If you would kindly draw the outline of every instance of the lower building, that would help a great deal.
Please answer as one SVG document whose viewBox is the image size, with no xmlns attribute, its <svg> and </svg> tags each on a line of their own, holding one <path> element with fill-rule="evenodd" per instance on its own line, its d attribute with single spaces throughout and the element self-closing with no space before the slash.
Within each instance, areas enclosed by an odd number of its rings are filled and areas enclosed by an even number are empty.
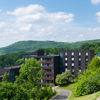
<svg viewBox="0 0 100 100">
<path fill-rule="evenodd" d="M 9 80 L 11 81 L 9 82 L 14 82 L 15 80 L 15 76 L 18 76 L 19 74 L 19 70 L 21 66 L 11 66 L 13 67 L 9 67 L 1 68 L 0 71 L 0 81 L 2 81 L 2 78 L 5 73 L 8 73 L 9 74 L 9 78 L 11 78 Z"/>
</svg>

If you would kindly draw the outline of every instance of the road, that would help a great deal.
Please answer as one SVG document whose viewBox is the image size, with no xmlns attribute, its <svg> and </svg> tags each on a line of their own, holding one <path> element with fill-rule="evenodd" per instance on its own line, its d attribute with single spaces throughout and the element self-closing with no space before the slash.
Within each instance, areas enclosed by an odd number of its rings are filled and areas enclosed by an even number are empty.
<svg viewBox="0 0 100 100">
<path fill-rule="evenodd" d="M 58 93 L 56 96 L 51 99 L 52 100 L 67 100 L 68 98 L 71 94 L 71 92 L 67 90 L 59 89 L 55 89 Z"/>
<path fill-rule="evenodd" d="M 96 99 L 99 100 L 100 100 L 100 96 L 99 98 Z"/>
</svg>

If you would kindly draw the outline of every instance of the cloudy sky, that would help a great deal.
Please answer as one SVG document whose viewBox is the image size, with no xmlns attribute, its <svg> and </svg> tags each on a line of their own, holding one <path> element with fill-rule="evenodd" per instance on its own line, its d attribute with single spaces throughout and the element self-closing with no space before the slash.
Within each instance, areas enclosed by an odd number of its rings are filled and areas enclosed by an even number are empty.
<svg viewBox="0 0 100 100">
<path fill-rule="evenodd" d="M 100 39 L 100 0 L 0 0 L 0 47 L 3 47 L 18 41 L 27 40 L 44 40 L 59 41 L 70 42 L 95 39 Z"/>
</svg>

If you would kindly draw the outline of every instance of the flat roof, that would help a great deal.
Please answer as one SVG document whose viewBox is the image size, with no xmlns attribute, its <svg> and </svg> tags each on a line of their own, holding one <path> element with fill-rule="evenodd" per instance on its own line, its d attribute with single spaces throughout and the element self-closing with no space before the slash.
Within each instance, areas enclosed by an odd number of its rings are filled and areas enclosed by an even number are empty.
<svg viewBox="0 0 100 100">
<path fill-rule="evenodd" d="M 44 55 L 40 56 L 36 55 L 29 55 L 24 57 L 59 57 L 59 55 Z"/>
</svg>

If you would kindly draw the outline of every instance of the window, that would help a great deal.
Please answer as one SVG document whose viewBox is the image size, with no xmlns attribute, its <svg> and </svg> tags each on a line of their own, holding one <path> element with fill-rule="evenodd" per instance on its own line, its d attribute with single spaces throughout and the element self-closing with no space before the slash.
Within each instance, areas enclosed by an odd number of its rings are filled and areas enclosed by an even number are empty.
<svg viewBox="0 0 100 100">
<path fill-rule="evenodd" d="M 74 61 L 74 58 L 72 58 L 72 61 Z"/>
<path fill-rule="evenodd" d="M 79 56 L 81 56 L 81 52 L 79 52 Z"/>
<path fill-rule="evenodd" d="M 41 80 L 41 83 L 43 83 L 43 80 Z"/>
<path fill-rule="evenodd" d="M 25 58 L 25 62 L 27 59 L 28 58 Z"/>
<path fill-rule="evenodd" d="M 51 70 L 51 72 L 54 72 L 54 70 Z"/>
<path fill-rule="evenodd" d="M 79 61 L 81 61 L 81 58 L 79 58 Z"/>
<path fill-rule="evenodd" d="M 66 71 L 69 69 L 65 68 L 65 72 Z"/>
<path fill-rule="evenodd" d="M 41 60 L 42 62 L 42 57 Z"/>
<path fill-rule="evenodd" d="M 67 52 L 65 52 L 65 56 L 67 56 Z"/>
<path fill-rule="evenodd" d="M 83 70 L 79 69 L 79 73 L 80 72 Z"/>
<path fill-rule="evenodd" d="M 74 52 L 72 52 L 72 55 L 74 55 Z"/>
<path fill-rule="evenodd" d="M 76 70 L 72 69 L 72 73 L 73 72 Z"/>
<path fill-rule="evenodd" d="M 88 58 L 85 60 L 88 61 Z"/>
<path fill-rule="evenodd" d="M 74 63 L 72 63 L 72 66 L 74 66 Z"/>
<path fill-rule="evenodd" d="M 88 52 L 86 52 L 86 56 L 88 56 Z"/>
<path fill-rule="evenodd" d="M 67 58 L 65 58 L 65 61 L 67 61 Z"/>
<path fill-rule="evenodd" d="M 42 67 L 42 62 L 41 65 Z"/>
<path fill-rule="evenodd" d="M 65 67 L 66 66 L 69 64 L 65 63 Z"/>
</svg>

